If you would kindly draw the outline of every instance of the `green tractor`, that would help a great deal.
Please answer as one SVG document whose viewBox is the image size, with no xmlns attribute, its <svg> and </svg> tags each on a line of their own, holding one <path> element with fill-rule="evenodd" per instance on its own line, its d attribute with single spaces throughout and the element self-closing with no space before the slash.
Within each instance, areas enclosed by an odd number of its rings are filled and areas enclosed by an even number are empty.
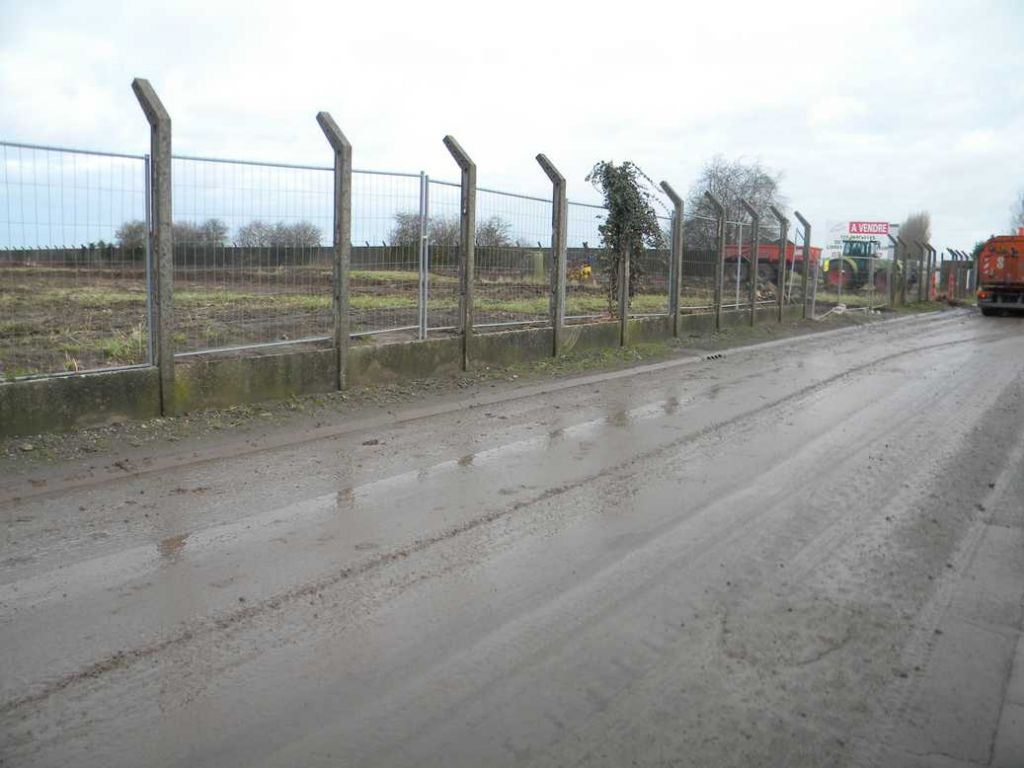
<svg viewBox="0 0 1024 768">
<path fill-rule="evenodd" d="M 885 294 L 888 290 L 889 272 L 895 269 L 894 278 L 898 277 L 900 270 L 899 262 L 895 264 L 890 260 L 879 259 L 880 246 L 877 240 L 842 240 L 842 257 L 823 260 L 823 271 L 826 284 L 835 290 L 856 291 L 872 285 L 876 292 Z"/>
</svg>

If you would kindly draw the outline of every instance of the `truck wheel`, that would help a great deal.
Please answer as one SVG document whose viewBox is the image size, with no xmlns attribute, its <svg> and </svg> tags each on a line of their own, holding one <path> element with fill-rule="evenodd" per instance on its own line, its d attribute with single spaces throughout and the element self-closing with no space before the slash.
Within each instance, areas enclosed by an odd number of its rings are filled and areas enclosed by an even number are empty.
<svg viewBox="0 0 1024 768">
<path fill-rule="evenodd" d="M 748 268 L 746 264 L 738 264 L 734 262 L 727 262 L 724 267 L 724 278 L 727 283 L 734 283 L 737 278 L 737 272 L 739 272 L 740 280 L 745 282 L 748 271 Z"/>
<path fill-rule="evenodd" d="M 982 307 L 981 312 L 983 316 L 993 316 L 996 314 L 996 310 L 992 308 L 988 307 Z"/>
<path fill-rule="evenodd" d="M 771 264 L 762 262 L 758 264 L 757 273 L 758 281 L 764 283 L 775 283 L 777 279 L 777 269 Z"/>
</svg>

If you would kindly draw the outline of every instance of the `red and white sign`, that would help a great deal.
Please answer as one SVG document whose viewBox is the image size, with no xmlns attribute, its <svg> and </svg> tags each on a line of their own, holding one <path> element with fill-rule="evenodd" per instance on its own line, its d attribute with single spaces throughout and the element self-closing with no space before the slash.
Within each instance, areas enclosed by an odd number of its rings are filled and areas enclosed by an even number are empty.
<svg viewBox="0 0 1024 768">
<path fill-rule="evenodd" d="M 885 235 L 889 234 L 889 223 L 885 222 L 872 222 L 850 221 L 848 231 L 850 234 L 861 235 Z"/>
</svg>

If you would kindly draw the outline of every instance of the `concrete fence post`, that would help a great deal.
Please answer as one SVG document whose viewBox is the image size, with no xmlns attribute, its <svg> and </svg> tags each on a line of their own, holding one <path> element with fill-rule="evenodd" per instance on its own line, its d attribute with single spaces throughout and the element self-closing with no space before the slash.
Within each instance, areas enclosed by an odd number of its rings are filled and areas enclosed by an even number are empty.
<svg viewBox="0 0 1024 768">
<path fill-rule="evenodd" d="M 811 237 L 812 229 L 811 225 L 802 215 L 799 211 L 795 211 L 794 214 L 803 227 L 804 235 L 801 284 L 802 288 L 802 319 L 808 319 L 808 288 L 810 268 L 811 246 Z"/>
<path fill-rule="evenodd" d="M 671 252 L 669 264 L 669 309 L 672 319 L 672 331 L 673 337 L 678 337 L 679 333 L 680 313 L 679 303 L 682 283 L 681 273 L 682 267 L 684 240 L 684 201 L 667 181 L 660 181 L 661 188 L 671 201 L 673 205 L 673 212 L 671 238 Z"/>
<path fill-rule="evenodd" d="M 749 323 L 752 328 L 755 324 L 756 306 L 756 289 L 758 265 L 759 260 L 760 216 L 755 208 L 745 199 L 741 199 L 740 203 L 750 217 L 752 225 L 751 240 L 751 255 L 748 278 L 749 290 Z M 738 269 L 742 260 L 738 259 Z"/>
<path fill-rule="evenodd" d="M 132 83 L 132 88 L 150 126 L 151 149 L 148 166 L 149 172 L 150 205 L 149 218 L 151 222 L 149 250 L 153 264 L 150 272 L 152 280 L 148 287 L 152 310 L 149 332 L 151 336 L 152 361 L 158 368 L 161 414 L 167 416 L 176 414 L 173 332 L 173 246 L 172 223 L 171 144 L 172 135 L 171 118 L 148 80 L 136 77 Z"/>
<path fill-rule="evenodd" d="M 960 284 L 961 264 L 958 255 L 954 249 L 947 247 L 946 250 L 950 257 L 950 261 L 949 274 L 952 278 L 952 290 L 948 298 L 952 300 L 956 300 L 960 298 L 960 294 L 961 288 Z"/>
<path fill-rule="evenodd" d="M 891 263 L 889 271 L 889 276 L 887 285 L 888 289 L 888 303 L 890 307 L 895 307 L 896 283 L 896 271 L 898 255 L 898 240 L 892 235 L 887 233 L 887 237 L 891 243 L 893 251 Z"/>
<path fill-rule="evenodd" d="M 953 260 L 955 262 L 954 267 L 956 275 L 956 294 L 955 298 L 960 299 L 964 298 L 965 288 L 963 280 L 965 273 L 964 269 L 965 265 L 960 255 L 960 252 L 953 249 L 949 249 Z"/>
<path fill-rule="evenodd" d="M 552 326 L 553 344 L 552 355 L 558 357 L 562 352 L 562 342 L 565 314 L 567 255 L 567 188 L 565 178 L 542 152 L 535 158 L 552 183 L 552 233 L 551 237 L 552 265 L 550 308 L 550 317 Z"/>
<path fill-rule="evenodd" d="M 902 255 L 901 263 L 902 269 L 900 284 L 900 302 L 901 306 L 905 306 L 907 302 L 907 293 L 909 278 L 909 250 L 907 244 L 901 237 L 897 236 L 896 240 L 900 251 Z"/>
<path fill-rule="evenodd" d="M 913 244 L 918 247 L 918 301 L 919 303 L 925 300 L 925 244 L 919 240 L 915 240 Z"/>
<path fill-rule="evenodd" d="M 964 272 L 964 264 L 957 251 L 950 249 L 951 256 L 954 263 L 953 269 L 955 270 L 956 279 L 955 286 L 955 298 L 959 299 L 963 298 L 964 293 L 962 280 Z"/>
<path fill-rule="evenodd" d="M 936 298 L 935 283 L 935 273 L 938 269 L 938 251 L 929 243 L 925 243 L 929 253 L 928 258 L 928 300 L 932 300 Z"/>
<path fill-rule="evenodd" d="M 957 298 L 960 299 L 966 298 L 967 292 L 967 271 L 968 267 L 965 256 L 962 251 L 956 251 L 958 258 L 957 272 L 958 276 L 957 290 L 958 294 Z"/>
<path fill-rule="evenodd" d="M 726 231 L 726 209 L 717 197 L 709 191 L 705 191 L 704 195 L 714 209 L 717 220 L 715 272 L 714 277 L 714 303 L 715 331 L 721 331 L 721 325 L 724 273 L 724 262 Z"/>
<path fill-rule="evenodd" d="M 959 298 L 965 299 L 969 295 L 970 289 L 969 279 L 970 275 L 970 268 L 969 257 L 965 252 L 958 250 L 959 260 L 960 258 L 958 270 L 960 274 L 960 293 Z"/>
<path fill-rule="evenodd" d="M 352 146 L 328 112 L 319 112 L 316 118 L 334 152 L 334 167 L 333 288 L 332 302 L 334 333 L 335 365 L 335 385 L 338 390 L 345 388 L 348 353 L 350 342 L 349 315 L 349 275 L 351 259 L 352 195 Z"/>
<path fill-rule="evenodd" d="M 967 261 L 966 255 L 963 251 L 957 250 L 955 252 L 958 257 L 958 286 L 959 294 L 958 298 L 966 298 L 969 291 L 968 276 L 969 278 L 969 265 Z"/>
<path fill-rule="evenodd" d="M 788 232 L 789 220 L 774 206 L 770 207 L 771 212 L 778 222 L 780 227 L 780 273 L 783 278 L 780 282 L 778 294 L 778 322 L 781 323 L 783 319 L 784 301 L 784 279 L 786 266 L 788 239 Z"/>
<path fill-rule="evenodd" d="M 476 184 L 477 170 L 476 165 L 455 139 L 449 134 L 442 141 L 461 169 L 461 220 L 459 254 L 460 299 L 459 306 L 459 323 L 461 331 L 461 367 L 463 371 L 468 370 L 470 357 L 470 341 L 473 331 L 473 297 L 475 252 Z"/>
<path fill-rule="evenodd" d="M 931 273 L 932 269 L 931 250 L 930 246 L 927 242 L 923 242 L 922 245 L 924 249 L 923 264 L 926 277 L 924 295 L 924 300 L 929 302 L 932 298 L 932 284 L 933 282 Z"/>
<path fill-rule="evenodd" d="M 973 256 L 965 251 L 958 251 L 966 263 L 964 269 L 965 273 L 964 280 L 964 284 L 965 295 L 970 295 L 975 289 L 976 261 Z"/>
</svg>

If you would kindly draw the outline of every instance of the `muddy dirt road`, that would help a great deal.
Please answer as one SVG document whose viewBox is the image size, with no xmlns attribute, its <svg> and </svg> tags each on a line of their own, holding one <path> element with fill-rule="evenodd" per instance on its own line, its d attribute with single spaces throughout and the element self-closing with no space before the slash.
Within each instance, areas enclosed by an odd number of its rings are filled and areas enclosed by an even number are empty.
<svg viewBox="0 0 1024 768">
<path fill-rule="evenodd" d="M 20 500 L 0 503 L 4 534 L 0 571 L 0 766 L 486 766 L 1024 765 L 1024 321 L 959 311 L 794 340 L 587 383 L 291 445 L 89 484 L 35 485 Z"/>
</svg>

